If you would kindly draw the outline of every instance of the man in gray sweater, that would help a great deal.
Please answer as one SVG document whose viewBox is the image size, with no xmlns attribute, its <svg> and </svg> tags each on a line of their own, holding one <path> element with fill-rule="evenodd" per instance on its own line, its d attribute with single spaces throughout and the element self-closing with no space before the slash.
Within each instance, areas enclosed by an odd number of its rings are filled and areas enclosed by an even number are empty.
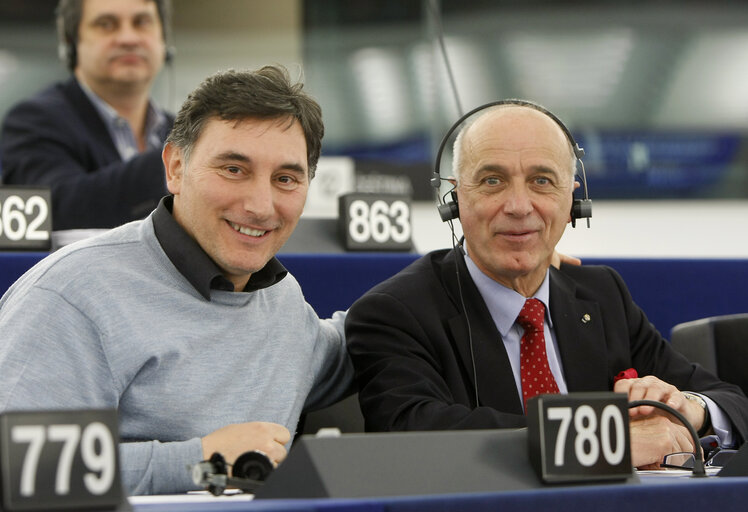
<svg viewBox="0 0 748 512">
<path fill-rule="evenodd" d="M 321 321 L 304 299 L 299 285 L 274 256 L 297 225 L 318 158 L 324 129 L 319 105 L 289 79 L 286 69 L 269 66 L 254 72 L 223 72 L 208 78 L 184 102 L 162 153 L 170 195 L 145 220 L 133 222 L 55 252 L 27 272 L 0 300 L 0 411 L 105 408 L 117 408 L 120 422 L 120 460 L 125 490 L 131 494 L 176 493 L 195 488 L 186 467 L 219 452 L 231 463 L 246 450 L 263 450 L 275 463 L 283 460 L 302 412 L 334 403 L 351 389 L 352 371 L 344 346 L 343 313 Z"/>
</svg>

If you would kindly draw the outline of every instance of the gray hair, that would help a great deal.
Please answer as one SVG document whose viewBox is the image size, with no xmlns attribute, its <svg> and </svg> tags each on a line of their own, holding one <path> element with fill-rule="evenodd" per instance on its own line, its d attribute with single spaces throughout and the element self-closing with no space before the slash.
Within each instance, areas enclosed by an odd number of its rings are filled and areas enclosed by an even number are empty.
<svg viewBox="0 0 748 512">
<path fill-rule="evenodd" d="M 558 118 L 549 111 L 540 105 L 535 103 L 523 100 L 507 100 L 506 103 L 492 106 L 471 119 L 458 133 L 453 146 L 452 171 L 454 177 L 459 182 L 463 164 L 465 145 L 464 139 L 466 134 L 469 130 L 479 119 L 500 109 L 511 107 L 523 107 L 535 110 L 547 116 L 557 124 L 564 134 L 569 143 L 570 153 L 570 162 L 569 167 L 572 180 L 573 182 L 577 167 L 577 158 L 574 147 L 575 143 L 572 138 L 568 130 Z"/>
</svg>

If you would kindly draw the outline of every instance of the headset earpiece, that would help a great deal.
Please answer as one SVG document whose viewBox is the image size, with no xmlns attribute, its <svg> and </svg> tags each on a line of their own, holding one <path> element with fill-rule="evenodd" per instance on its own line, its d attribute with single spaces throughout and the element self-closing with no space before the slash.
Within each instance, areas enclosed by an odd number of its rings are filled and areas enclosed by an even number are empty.
<svg viewBox="0 0 748 512">
<path fill-rule="evenodd" d="M 232 471 L 234 477 L 242 479 L 249 479 L 255 481 L 264 481 L 274 469 L 273 465 L 269 458 L 264 453 L 257 451 L 249 451 L 240 455 L 233 464 Z"/>
<path fill-rule="evenodd" d="M 167 46 L 165 50 L 165 52 L 164 63 L 168 65 L 172 64 L 175 58 L 176 52 L 176 48 L 173 46 Z"/>
<path fill-rule="evenodd" d="M 584 197 L 581 199 L 574 199 L 572 203 L 571 214 L 571 224 L 574 229 L 576 226 L 576 220 L 578 219 L 587 218 L 587 227 L 590 228 L 590 222 L 589 220 L 592 216 L 592 203 L 588 196 L 588 192 L 586 178 L 586 174 L 584 168 L 584 164 L 581 158 L 585 154 L 583 149 L 576 143 L 574 145 L 574 152 L 581 169 L 582 186 Z"/>
<path fill-rule="evenodd" d="M 196 485 L 205 487 L 212 494 L 217 496 L 223 493 L 226 487 L 227 471 L 227 466 L 224 458 L 220 453 L 216 452 L 207 460 L 202 461 L 190 467 L 191 475 L 193 481 Z"/>
<path fill-rule="evenodd" d="M 75 43 L 66 37 L 65 36 L 64 41 L 60 41 L 58 48 L 58 56 L 59 58 L 71 73 L 74 70 L 76 63 L 77 57 Z"/>
<path fill-rule="evenodd" d="M 591 200 L 587 199 L 575 199 L 572 204 L 571 213 L 571 221 L 572 227 L 576 227 L 576 219 L 585 218 L 589 219 L 592 215 L 591 211 L 592 209 Z M 589 220 L 588 221 L 588 228 L 589 226 Z"/>
<path fill-rule="evenodd" d="M 205 488 L 215 496 L 221 495 L 229 486 L 238 488 L 246 492 L 253 492 L 262 485 L 264 481 L 275 468 L 267 455 L 259 451 L 250 451 L 242 454 L 238 457 L 232 467 L 232 476 L 228 477 L 227 464 L 223 456 L 217 452 L 212 455 L 209 460 L 205 460 L 189 467 L 194 484 Z"/>
<path fill-rule="evenodd" d="M 458 201 L 456 192 L 454 190 L 450 191 L 451 200 L 445 203 L 437 205 L 437 209 L 443 222 L 459 218 L 459 212 Z"/>
<path fill-rule="evenodd" d="M 68 40 L 64 41 L 66 42 L 60 44 L 58 48 L 58 54 L 60 58 L 70 71 L 74 71 L 77 59 L 76 47 L 74 43 Z M 168 65 L 172 64 L 175 58 L 176 48 L 172 46 L 167 46 L 165 50 L 164 59 L 164 63 Z"/>
<path fill-rule="evenodd" d="M 554 121 L 564 133 L 572 147 L 574 155 L 581 169 L 582 183 L 584 198 L 573 200 L 571 211 L 571 226 L 576 227 L 576 219 L 587 218 L 587 224 L 589 228 L 589 219 L 592 215 L 592 206 L 588 194 L 586 176 L 582 159 L 585 154 L 584 149 L 579 146 L 568 129 L 558 117 L 543 107 L 530 101 L 515 99 L 508 99 L 491 102 L 479 106 L 460 117 L 447 131 L 440 144 L 436 155 L 434 171 L 430 180 L 431 186 L 436 189 L 439 202 L 437 208 L 441 218 L 445 222 L 459 218 L 459 210 L 457 202 L 457 196 L 453 189 L 450 193 L 451 200 L 445 203 L 438 192 L 442 179 L 440 172 L 442 154 L 452 134 L 469 118 L 478 112 L 498 105 L 508 105 L 525 106 L 536 110 L 546 115 Z"/>
</svg>

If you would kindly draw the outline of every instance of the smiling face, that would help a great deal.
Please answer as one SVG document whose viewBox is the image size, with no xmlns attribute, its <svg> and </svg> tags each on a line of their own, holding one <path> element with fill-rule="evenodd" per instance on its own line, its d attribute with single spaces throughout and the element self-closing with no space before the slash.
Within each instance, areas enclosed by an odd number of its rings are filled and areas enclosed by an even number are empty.
<svg viewBox="0 0 748 512">
<path fill-rule="evenodd" d="M 75 72 L 76 76 L 95 90 L 109 86 L 149 86 L 162 66 L 164 61 L 165 47 L 161 22 L 155 2 L 148 0 L 84 0 L 81 19 L 78 29 L 78 40 L 76 45 L 77 61 Z"/>
<path fill-rule="evenodd" d="M 498 282 L 530 297 L 542 283 L 552 255 L 570 217 L 573 187 L 573 170 L 570 144 L 559 127 L 547 116 L 531 108 L 514 106 L 500 108 L 485 114 L 469 127 L 463 138 L 457 191 L 461 224 L 470 257 L 482 271 Z"/>
<path fill-rule="evenodd" d="M 182 150 L 171 143 L 166 145 L 163 155 L 169 191 L 174 194 L 173 214 L 176 220 L 216 263 L 238 291 L 242 290 L 253 273 L 261 269 L 274 256 L 289 237 L 297 224 L 303 210 L 309 185 L 305 136 L 297 120 L 290 123 L 287 118 L 262 120 L 225 121 L 212 117 L 207 121 L 186 162 Z"/>
</svg>

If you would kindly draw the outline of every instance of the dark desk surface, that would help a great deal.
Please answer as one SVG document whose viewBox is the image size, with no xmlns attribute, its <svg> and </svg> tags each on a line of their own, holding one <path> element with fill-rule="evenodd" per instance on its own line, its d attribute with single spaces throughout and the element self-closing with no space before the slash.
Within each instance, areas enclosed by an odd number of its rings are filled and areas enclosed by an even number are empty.
<svg viewBox="0 0 748 512">
<path fill-rule="evenodd" d="M 734 512 L 748 510 L 748 477 L 694 479 L 690 478 L 643 478 L 641 483 L 621 485 L 603 485 L 572 487 L 550 487 L 537 490 L 405 497 L 354 499 L 272 500 L 240 501 L 225 497 L 208 501 L 146 504 L 139 499 L 133 500 L 135 512 L 159 512 L 182 511 L 186 512 L 259 511 L 378 512 L 473 511 L 537 512 L 547 510 L 558 512 L 598 512 L 695 511 Z"/>
</svg>

